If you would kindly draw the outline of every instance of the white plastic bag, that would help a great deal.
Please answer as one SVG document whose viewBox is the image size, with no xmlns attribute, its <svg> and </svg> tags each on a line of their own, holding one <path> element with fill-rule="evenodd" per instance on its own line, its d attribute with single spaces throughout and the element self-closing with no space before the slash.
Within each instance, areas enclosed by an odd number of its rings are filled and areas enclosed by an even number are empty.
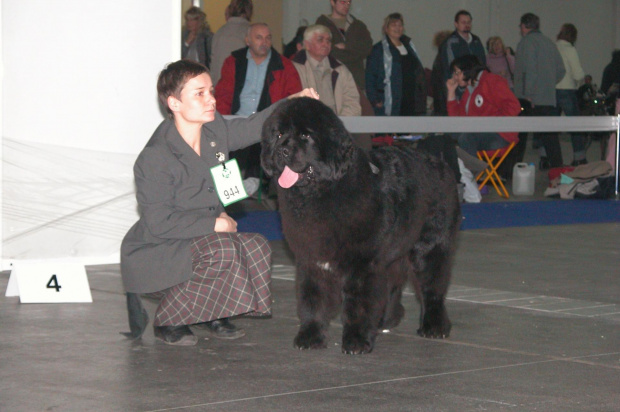
<svg viewBox="0 0 620 412">
<path fill-rule="evenodd" d="M 474 182 L 474 177 L 471 171 L 465 167 L 463 161 L 460 159 L 458 159 L 459 168 L 461 175 L 461 183 L 465 184 L 464 194 L 464 198 L 465 202 L 470 203 L 480 203 L 482 196 L 475 181 Z"/>
</svg>

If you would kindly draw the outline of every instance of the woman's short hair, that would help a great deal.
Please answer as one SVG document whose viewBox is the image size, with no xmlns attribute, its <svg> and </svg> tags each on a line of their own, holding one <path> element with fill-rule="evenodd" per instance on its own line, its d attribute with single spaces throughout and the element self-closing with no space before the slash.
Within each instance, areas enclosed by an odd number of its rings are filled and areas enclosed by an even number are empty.
<svg viewBox="0 0 620 412">
<path fill-rule="evenodd" d="M 320 33 L 329 35 L 330 39 L 332 36 L 332 34 L 330 30 L 326 26 L 319 24 L 315 24 L 307 27 L 304 32 L 303 36 L 303 40 L 308 42 L 311 41 L 315 33 Z"/>
<path fill-rule="evenodd" d="M 577 30 L 575 26 L 573 24 L 569 23 L 564 23 L 566 24 L 563 24 L 557 36 L 557 40 L 564 40 L 574 45 L 577 39 Z"/>
<path fill-rule="evenodd" d="M 460 69 L 463 73 L 465 82 L 466 81 L 472 80 L 472 83 L 476 81 L 478 75 L 481 71 L 488 70 L 487 68 L 475 55 L 469 54 L 457 58 L 453 60 L 450 66 L 450 71 L 454 71 L 456 68 Z"/>
<path fill-rule="evenodd" d="M 253 5 L 252 0 L 231 0 L 231 1 L 228 7 L 228 11 L 231 17 L 243 17 L 250 21 L 253 13 Z"/>
<path fill-rule="evenodd" d="M 504 44 L 502 38 L 499 36 L 493 36 L 488 39 L 486 44 L 487 52 L 493 54 L 495 54 L 493 52 L 494 46 L 498 41 L 502 43 L 502 46 L 504 46 Z"/>
<path fill-rule="evenodd" d="M 184 16 L 186 20 L 198 19 L 200 23 L 200 31 L 207 30 L 209 27 L 207 21 L 207 16 L 205 12 L 198 7 L 192 6 L 186 11 Z"/>
<path fill-rule="evenodd" d="M 204 73 L 210 74 L 207 67 L 199 63 L 189 60 L 184 59 L 169 64 L 160 72 L 157 83 L 157 90 L 159 99 L 162 104 L 171 118 L 173 117 L 173 113 L 170 109 L 167 103 L 168 96 L 172 96 L 180 100 L 182 89 L 189 80 Z"/>
<path fill-rule="evenodd" d="M 389 14 L 386 18 L 385 16 L 384 23 L 382 29 L 383 33 L 386 33 L 388 27 L 392 22 L 399 21 L 404 25 L 404 19 L 401 13 L 396 12 Z"/>
</svg>

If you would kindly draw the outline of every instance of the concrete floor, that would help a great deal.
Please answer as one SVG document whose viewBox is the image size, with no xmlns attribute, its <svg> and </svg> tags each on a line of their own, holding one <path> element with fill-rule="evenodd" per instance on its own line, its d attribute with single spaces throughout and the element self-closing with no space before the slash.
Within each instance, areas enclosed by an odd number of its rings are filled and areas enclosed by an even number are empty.
<svg viewBox="0 0 620 412">
<path fill-rule="evenodd" d="M 620 223 L 462 231 L 447 305 L 454 328 L 448 340 L 426 340 L 415 335 L 419 309 L 410 292 L 403 298 L 407 312 L 401 325 L 391 333 L 379 337 L 373 353 L 361 356 L 344 356 L 339 348 L 341 325 L 333 321 L 328 349 L 317 351 L 296 351 L 291 344 L 297 328 L 295 305 L 293 261 L 283 241 L 274 241 L 273 318 L 268 320 L 236 319 L 236 324 L 244 328 L 248 335 L 236 341 L 220 341 L 198 333 L 201 341 L 194 347 L 172 347 L 156 342 L 150 326 L 141 341 L 130 342 L 117 332 L 128 330 L 125 305 L 118 264 L 87 267 L 93 304 L 20 304 L 17 298 L 0 297 L 0 411 L 342 411 L 620 411 L 620 261 L 618 245 Z M 539 177 L 535 196 L 526 200 L 540 199 L 545 181 Z M 6 290 L 9 274 L 0 273 L 0 291 Z M 151 316 L 156 307 L 145 300 Z M 491 193 L 483 201 L 496 201 Z M 248 208 L 261 207 L 246 201 Z"/>
</svg>

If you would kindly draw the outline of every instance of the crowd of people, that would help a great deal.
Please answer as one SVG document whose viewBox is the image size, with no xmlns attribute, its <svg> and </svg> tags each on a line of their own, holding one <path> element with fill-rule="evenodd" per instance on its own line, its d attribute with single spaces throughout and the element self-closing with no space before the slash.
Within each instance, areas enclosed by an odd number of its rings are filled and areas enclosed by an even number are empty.
<svg viewBox="0 0 620 412">
<path fill-rule="evenodd" d="M 540 31 L 540 19 L 533 12 L 522 15 L 519 27 L 522 37 L 516 52 L 505 44 L 500 36 L 490 36 L 485 43 L 472 32 L 473 16 L 466 10 L 459 10 L 454 17 L 454 30 L 437 32 L 434 42 L 438 52 L 431 69 L 425 68 L 418 54 L 413 40 L 405 34 L 405 19 L 401 13 L 392 13 L 385 17 L 380 41 L 374 44 L 367 26 L 350 13 L 351 0 L 330 0 L 332 13 L 318 16 L 315 24 L 300 27 L 292 40 L 284 49 L 284 57 L 277 55 L 281 62 L 290 57 L 300 81 L 287 77 L 293 86 L 283 89 L 283 93 L 259 104 L 245 104 L 253 110 L 230 111 L 229 96 L 247 98 L 251 86 L 244 70 L 231 70 L 237 77 L 234 82 L 230 81 L 230 66 L 223 69 L 223 63 L 231 54 L 246 53 L 243 49 L 251 46 L 250 23 L 252 16 L 252 0 L 232 0 L 226 11 L 227 23 L 213 35 L 208 28 L 204 13 L 194 6 L 186 12 L 186 29 L 183 36 L 183 57 L 198 61 L 209 67 L 223 113 L 246 115 L 262 109 L 275 100 L 299 90 L 299 86 L 317 88 L 322 100 L 340 116 L 416 116 L 425 115 L 446 116 L 451 115 L 447 83 L 457 83 L 453 99 L 460 101 L 466 90 L 476 88 L 477 79 L 471 79 L 467 85 L 460 85 L 451 63 L 457 58 L 469 55 L 476 57 L 484 71 L 502 77 L 507 84 L 507 98 L 516 97 L 522 109 L 517 112 L 482 109 L 486 116 L 512 116 L 520 114 L 528 116 L 580 115 L 586 99 L 603 94 L 613 96 L 617 94 L 620 53 L 615 53 L 611 63 L 605 70 L 601 91 L 594 91 L 591 82 L 587 93 L 578 93 L 579 88 L 585 84 L 585 75 L 576 48 L 577 28 L 569 22 L 563 25 L 554 42 Z M 540 153 L 539 167 L 543 170 L 564 165 L 558 133 L 535 133 L 532 144 Z M 572 133 L 573 166 L 586 163 L 586 136 L 582 133 Z M 255 96 L 268 82 L 270 90 L 274 88 L 271 70 L 257 72 L 262 77 L 254 80 Z M 527 136 L 524 132 L 517 137 L 521 142 L 516 152 L 517 160 L 522 158 Z M 240 154 L 242 170 L 254 170 L 245 176 L 255 178 L 256 165 L 247 164 Z M 460 115 L 480 115 L 481 110 L 472 110 L 465 101 Z M 476 93 L 483 98 L 483 105 L 492 103 L 481 87 Z M 277 54 L 270 44 L 269 56 Z M 475 145 L 481 149 L 496 145 Z M 427 104 L 427 96 L 432 96 L 432 104 Z M 223 76 L 226 84 L 218 83 Z M 458 144 L 458 136 L 452 138 Z M 509 145 L 511 138 L 503 142 Z"/>
<path fill-rule="evenodd" d="M 153 324 L 156 338 L 169 345 L 195 345 L 197 340 L 190 325 L 223 339 L 238 339 L 245 334 L 228 320 L 236 315 L 269 316 L 271 311 L 269 243 L 261 235 L 237 233 L 237 223 L 225 212 L 222 196 L 242 199 L 261 183 L 259 142 L 262 123 L 282 100 L 303 96 L 318 99 L 340 116 L 423 116 L 518 116 L 579 115 L 586 106 L 583 101 L 599 94 L 582 69 L 575 46 L 578 31 L 573 24 L 563 24 L 555 43 L 541 32 L 539 17 L 530 12 L 520 18 L 521 39 L 514 53 L 497 35 L 487 39 L 486 50 L 480 38 L 472 33 L 472 14 L 462 9 L 454 16 L 454 30 L 438 32 L 433 40 L 438 52 L 430 69 L 425 69 L 412 39 L 405 34 L 405 19 L 401 13 L 391 13 L 384 18 L 381 40 L 374 44 L 366 24 L 350 14 L 351 0 L 330 0 L 331 13 L 319 16 L 315 23 L 299 29 L 282 56 L 272 45 L 271 29 L 263 22 L 252 22 L 253 0 L 232 0 L 225 11 L 226 23 L 212 34 L 204 11 L 192 6 L 185 14 L 185 27 L 182 34 L 182 60 L 169 64 L 159 75 L 157 86 L 160 101 L 168 114 L 139 155 L 134 168 L 140 218 L 123 239 L 121 250 L 121 270 L 127 297 L 132 339 L 140 337 L 149 321 L 139 296 L 147 295 L 159 301 Z M 458 183 L 461 177 L 456 148 L 473 157 L 479 150 L 499 149 L 519 140 L 523 147 L 526 136 L 515 133 L 466 133 L 429 138 L 418 146 L 444 158 L 453 170 Z M 557 133 L 535 133 L 533 144 L 540 152 L 540 169 L 564 165 Z M 620 51 L 615 51 L 604 73 L 601 92 L 616 97 L 620 88 Z M 585 136 L 572 134 L 573 165 L 585 163 Z M 219 175 L 234 178 L 234 189 L 221 186 Z M 370 148 L 364 136 L 356 141 L 364 150 Z M 243 115 L 227 121 L 222 114 Z M 427 96 L 432 96 L 433 106 L 427 108 Z"/>
</svg>

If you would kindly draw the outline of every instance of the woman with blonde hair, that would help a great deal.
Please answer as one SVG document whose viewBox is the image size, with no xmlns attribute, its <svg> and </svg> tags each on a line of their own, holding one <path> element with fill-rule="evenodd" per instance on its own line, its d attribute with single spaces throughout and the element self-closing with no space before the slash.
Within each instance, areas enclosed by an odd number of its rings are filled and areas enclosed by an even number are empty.
<svg viewBox="0 0 620 412">
<path fill-rule="evenodd" d="M 211 45 L 213 36 L 208 23 L 206 13 L 199 8 L 194 6 L 189 8 L 185 13 L 185 29 L 182 34 L 182 58 L 191 60 L 202 64 L 209 68 L 210 64 Z"/>
<path fill-rule="evenodd" d="M 404 19 L 400 13 L 392 13 L 385 18 L 383 27 L 384 39 L 374 45 L 366 64 L 366 94 L 372 105 L 376 115 L 399 116 L 426 115 L 426 82 L 424 69 L 411 39 L 404 34 Z"/>
<path fill-rule="evenodd" d="M 502 38 L 498 36 L 492 36 L 487 41 L 487 51 L 488 53 L 486 61 L 487 66 L 490 72 L 505 78 L 508 82 L 510 89 L 514 91 L 514 85 L 513 81 L 515 62 L 515 57 L 507 51 L 507 49 L 504 44 Z"/>
</svg>

